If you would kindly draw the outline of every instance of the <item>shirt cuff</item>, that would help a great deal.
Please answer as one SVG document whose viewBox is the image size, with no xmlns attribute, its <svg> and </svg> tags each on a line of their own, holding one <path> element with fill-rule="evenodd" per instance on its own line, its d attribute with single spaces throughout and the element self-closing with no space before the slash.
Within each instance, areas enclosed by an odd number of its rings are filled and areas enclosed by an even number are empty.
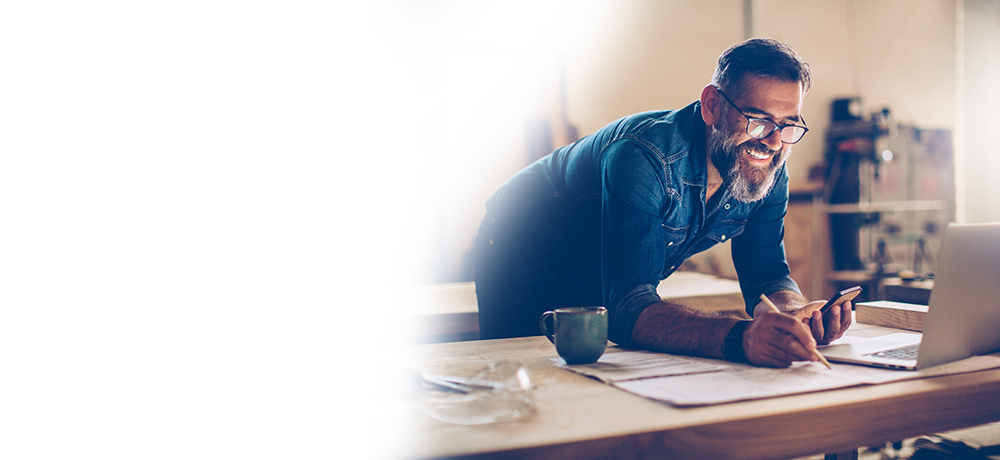
<svg viewBox="0 0 1000 460">
<path fill-rule="evenodd" d="M 657 293 L 654 286 L 646 284 L 638 286 L 628 293 L 614 306 L 609 308 L 609 340 L 619 345 L 628 346 L 632 345 L 632 331 L 639 316 L 647 307 L 662 300 Z"/>
</svg>

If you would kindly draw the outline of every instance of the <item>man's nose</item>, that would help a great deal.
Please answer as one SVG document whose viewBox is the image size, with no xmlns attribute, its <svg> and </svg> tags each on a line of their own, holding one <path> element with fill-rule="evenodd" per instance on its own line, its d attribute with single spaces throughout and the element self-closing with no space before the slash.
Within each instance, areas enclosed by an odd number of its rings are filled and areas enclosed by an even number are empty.
<svg viewBox="0 0 1000 460">
<path fill-rule="evenodd" d="M 772 133 L 765 138 L 761 140 L 767 147 L 773 150 L 777 151 L 782 148 L 783 144 L 780 138 L 781 134 L 781 128 L 775 129 Z"/>
</svg>

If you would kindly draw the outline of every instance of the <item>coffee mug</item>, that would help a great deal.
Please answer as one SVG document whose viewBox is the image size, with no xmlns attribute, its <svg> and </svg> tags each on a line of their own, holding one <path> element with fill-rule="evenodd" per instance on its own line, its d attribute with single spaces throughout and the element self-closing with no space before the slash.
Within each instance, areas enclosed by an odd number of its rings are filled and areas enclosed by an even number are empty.
<svg viewBox="0 0 1000 460">
<path fill-rule="evenodd" d="M 608 324 L 607 311 L 605 307 L 567 307 L 544 312 L 539 321 L 541 330 L 556 347 L 558 354 L 569 364 L 586 364 L 596 362 L 604 353 L 607 343 Z M 553 326 L 550 331 L 546 319 L 552 317 Z"/>
</svg>

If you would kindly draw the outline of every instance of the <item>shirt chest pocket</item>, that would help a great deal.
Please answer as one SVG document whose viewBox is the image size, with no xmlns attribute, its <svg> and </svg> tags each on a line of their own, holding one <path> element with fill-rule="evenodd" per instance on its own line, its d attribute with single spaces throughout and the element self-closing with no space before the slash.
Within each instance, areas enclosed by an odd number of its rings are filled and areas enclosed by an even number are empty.
<svg viewBox="0 0 1000 460">
<path fill-rule="evenodd" d="M 706 250 L 719 243 L 725 243 L 734 238 L 742 234 L 744 231 L 746 220 L 726 220 L 721 222 L 708 231 L 704 238 L 699 241 L 696 252 L 700 252 Z"/>
</svg>

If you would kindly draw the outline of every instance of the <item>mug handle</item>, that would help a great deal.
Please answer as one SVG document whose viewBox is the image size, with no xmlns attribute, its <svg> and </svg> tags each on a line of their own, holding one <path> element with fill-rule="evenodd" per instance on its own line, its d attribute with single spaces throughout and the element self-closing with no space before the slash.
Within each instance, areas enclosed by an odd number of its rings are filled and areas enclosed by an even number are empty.
<svg viewBox="0 0 1000 460">
<path fill-rule="evenodd" d="M 546 319 L 554 316 L 554 311 L 545 311 L 541 316 L 539 320 L 539 325 L 541 330 L 554 345 L 554 340 L 553 333 L 547 328 Z"/>
</svg>

